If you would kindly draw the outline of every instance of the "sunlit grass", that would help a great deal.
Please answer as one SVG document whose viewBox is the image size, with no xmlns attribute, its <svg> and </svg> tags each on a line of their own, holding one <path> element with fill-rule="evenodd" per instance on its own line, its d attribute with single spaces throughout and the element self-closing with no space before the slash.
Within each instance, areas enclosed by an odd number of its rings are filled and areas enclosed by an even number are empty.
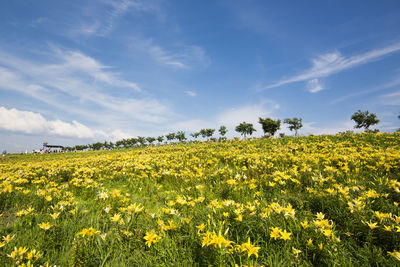
<svg viewBox="0 0 400 267">
<path fill-rule="evenodd" d="M 203 142 L 100 152 L 86 152 L 45 155 L 13 156 L 0 162 L 0 261 L 5 265 L 32 264 L 36 266 L 44 265 L 79 266 L 154 266 L 263 265 L 268 266 L 303 265 L 380 265 L 393 266 L 399 263 L 400 239 L 400 134 L 361 134 L 355 135 L 318 136 L 295 138 L 266 139 L 212 143 Z"/>
</svg>

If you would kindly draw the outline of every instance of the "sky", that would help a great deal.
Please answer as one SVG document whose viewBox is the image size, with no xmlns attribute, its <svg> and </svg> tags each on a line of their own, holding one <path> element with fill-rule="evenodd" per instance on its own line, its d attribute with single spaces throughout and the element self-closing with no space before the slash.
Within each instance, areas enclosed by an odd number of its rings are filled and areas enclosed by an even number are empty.
<svg viewBox="0 0 400 267">
<path fill-rule="evenodd" d="M 277 119 L 300 117 L 304 123 L 298 134 L 330 134 L 353 129 L 354 123 L 350 118 L 356 110 L 367 110 L 377 115 L 380 123 L 374 127 L 384 132 L 392 132 L 400 127 L 400 45 L 400 0 L 309 1 L 217 0 L 212 1 L 162 0 L 74 0 L 64 1 L 42 0 L 1 0 L 0 5 L 0 151 L 17 152 L 41 148 L 43 141 L 53 144 L 68 146 L 140 136 L 157 136 L 182 130 L 188 135 L 203 128 L 218 128 L 222 125 L 228 126 L 228 137 L 241 136 L 234 129 L 241 121 L 252 122 L 257 130 L 255 137 L 264 133 L 258 123 L 259 116 Z M 293 135 L 283 123 L 279 132 Z"/>
</svg>

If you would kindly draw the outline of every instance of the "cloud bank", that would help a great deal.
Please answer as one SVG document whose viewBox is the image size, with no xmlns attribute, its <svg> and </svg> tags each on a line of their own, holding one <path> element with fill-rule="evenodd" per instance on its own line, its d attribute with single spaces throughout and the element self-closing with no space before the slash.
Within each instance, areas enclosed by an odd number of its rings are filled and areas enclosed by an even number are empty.
<svg viewBox="0 0 400 267">
<path fill-rule="evenodd" d="M 118 130 L 109 133 L 99 130 L 92 129 L 74 120 L 71 122 L 67 122 L 59 120 L 47 120 L 39 113 L 28 111 L 23 111 L 15 109 L 16 108 L 9 109 L 0 106 L 0 129 L 7 131 L 17 132 L 27 134 L 46 134 L 77 138 L 104 138 L 114 140 L 123 138 L 130 135 Z"/>
</svg>

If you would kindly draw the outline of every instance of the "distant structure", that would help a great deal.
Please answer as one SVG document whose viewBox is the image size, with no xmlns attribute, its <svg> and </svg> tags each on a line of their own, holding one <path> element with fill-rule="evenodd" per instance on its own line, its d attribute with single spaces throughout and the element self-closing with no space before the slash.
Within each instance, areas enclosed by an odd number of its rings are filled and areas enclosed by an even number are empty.
<svg viewBox="0 0 400 267">
<path fill-rule="evenodd" d="M 58 148 L 62 150 L 63 152 L 65 148 L 63 147 L 65 146 L 57 145 L 49 145 L 48 142 L 44 142 L 43 144 L 43 148 L 42 150 L 46 152 L 47 150 L 48 152 L 53 148 L 57 149 Z"/>
</svg>

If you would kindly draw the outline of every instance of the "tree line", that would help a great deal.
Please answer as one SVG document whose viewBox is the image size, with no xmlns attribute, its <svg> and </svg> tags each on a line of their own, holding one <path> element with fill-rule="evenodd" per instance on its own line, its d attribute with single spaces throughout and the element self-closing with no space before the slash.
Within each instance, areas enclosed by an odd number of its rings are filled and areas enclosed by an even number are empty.
<svg viewBox="0 0 400 267">
<path fill-rule="evenodd" d="M 159 144 L 176 141 L 183 142 L 187 140 L 186 133 L 183 131 L 179 131 L 156 137 L 144 137 L 140 136 L 119 140 L 115 142 L 98 142 L 86 145 L 78 145 L 71 147 L 66 147 L 66 151 L 87 150 L 85 149 L 96 150 L 122 148 L 128 148 L 138 146 L 153 145 L 156 141 Z M 376 114 L 359 110 L 352 115 L 351 119 L 356 123 L 355 128 L 364 128 L 366 131 L 370 131 L 368 127 L 379 123 Z M 221 126 L 218 130 L 219 135 L 220 135 L 218 139 L 213 137 L 216 130 L 209 128 L 201 129 L 200 131 L 191 133 L 190 136 L 196 140 L 201 137 L 207 140 L 220 141 L 226 140 L 226 135 L 228 131 L 226 126 Z M 281 127 L 281 120 L 279 119 L 265 118 L 259 117 L 258 123 L 260 124 L 264 134 L 264 137 L 273 137 Z M 244 121 L 235 127 L 235 131 L 241 134 L 245 139 L 256 131 L 253 124 Z M 283 120 L 283 123 L 288 125 L 288 129 L 295 132 L 295 136 L 298 136 L 298 131 L 303 127 L 302 118 L 295 117 L 293 118 L 287 118 Z M 285 136 L 281 132 L 280 137 Z"/>
</svg>

